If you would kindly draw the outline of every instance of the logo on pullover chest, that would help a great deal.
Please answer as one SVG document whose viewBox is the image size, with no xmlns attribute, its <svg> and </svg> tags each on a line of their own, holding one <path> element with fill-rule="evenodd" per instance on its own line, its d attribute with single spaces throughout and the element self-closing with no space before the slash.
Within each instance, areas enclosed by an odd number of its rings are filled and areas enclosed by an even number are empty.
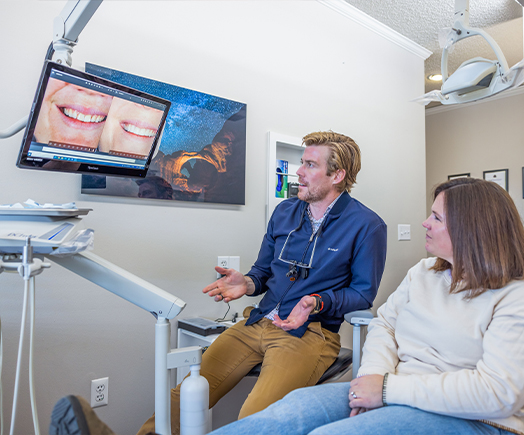
<svg viewBox="0 0 524 435">
<path fill-rule="evenodd" d="M 333 248 L 329 247 L 328 250 L 329 251 L 336 252 L 340 249 L 336 248 Z"/>
</svg>

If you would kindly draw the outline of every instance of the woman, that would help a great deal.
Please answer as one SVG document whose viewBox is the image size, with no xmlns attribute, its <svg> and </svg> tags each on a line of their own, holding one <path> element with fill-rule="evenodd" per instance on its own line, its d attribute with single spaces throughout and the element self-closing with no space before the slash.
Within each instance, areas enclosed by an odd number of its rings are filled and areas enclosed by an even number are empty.
<svg viewBox="0 0 524 435">
<path fill-rule="evenodd" d="M 217 430 L 212 434 L 309 434 L 313 435 L 406 434 L 524 434 L 524 254 L 524 229 L 515 205 L 507 193 L 495 183 L 469 178 L 460 178 L 443 183 L 436 188 L 431 216 L 422 224 L 426 230 L 426 250 L 435 257 L 424 259 L 412 268 L 398 288 L 378 310 L 377 317 L 370 325 L 358 378 L 349 383 L 330 384 L 296 390 L 261 412 Z"/>
</svg>

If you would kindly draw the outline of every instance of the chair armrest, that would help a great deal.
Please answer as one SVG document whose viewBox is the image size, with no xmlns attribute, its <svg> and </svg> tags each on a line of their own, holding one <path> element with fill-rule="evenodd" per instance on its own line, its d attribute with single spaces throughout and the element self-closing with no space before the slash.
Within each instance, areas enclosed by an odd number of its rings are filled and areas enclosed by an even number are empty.
<svg viewBox="0 0 524 435">
<path fill-rule="evenodd" d="M 371 310 L 367 309 L 368 310 L 353 311 L 345 314 L 344 319 L 352 325 L 353 325 L 353 353 L 352 374 L 352 378 L 356 377 L 361 362 L 362 344 L 361 336 L 364 330 L 360 327 L 367 327 L 374 316 Z"/>
<path fill-rule="evenodd" d="M 363 326 L 367 326 L 374 317 L 370 308 L 366 310 L 362 310 L 349 312 L 350 313 L 345 314 L 344 319 L 352 325 L 354 326 L 357 325 Z"/>
</svg>

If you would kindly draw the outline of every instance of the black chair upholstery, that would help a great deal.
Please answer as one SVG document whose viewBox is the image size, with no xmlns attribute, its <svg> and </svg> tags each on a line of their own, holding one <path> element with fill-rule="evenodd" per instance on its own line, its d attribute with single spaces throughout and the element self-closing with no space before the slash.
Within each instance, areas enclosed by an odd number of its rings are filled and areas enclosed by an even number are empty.
<svg viewBox="0 0 524 435">
<path fill-rule="evenodd" d="M 317 385 L 327 382 L 336 380 L 345 374 L 350 368 L 352 363 L 353 355 L 353 350 L 345 348 L 341 348 L 338 357 L 322 376 L 317 383 Z M 251 370 L 246 376 L 259 377 L 262 366 L 262 362 L 253 367 Z"/>
</svg>

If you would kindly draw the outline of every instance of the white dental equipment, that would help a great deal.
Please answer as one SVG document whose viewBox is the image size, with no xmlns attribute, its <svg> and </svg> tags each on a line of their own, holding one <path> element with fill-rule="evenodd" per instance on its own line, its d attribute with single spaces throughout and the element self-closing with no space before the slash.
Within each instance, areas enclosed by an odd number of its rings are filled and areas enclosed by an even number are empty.
<svg viewBox="0 0 524 435">
<path fill-rule="evenodd" d="M 150 312 L 157 318 L 155 329 L 155 396 L 156 432 L 162 435 L 170 435 L 170 394 L 169 369 L 191 365 L 195 370 L 199 370 L 201 359 L 201 348 L 197 346 L 170 350 L 170 320 L 179 314 L 186 305 L 182 300 L 115 265 L 89 251 L 77 252 L 66 252 L 66 255 L 54 255 L 62 245 L 70 245 L 83 230 L 83 222 L 79 216 L 86 215 L 91 209 L 78 209 L 0 208 L 0 271 L 18 271 L 26 283 L 22 325 L 11 424 L 11 435 L 14 431 L 21 350 L 23 345 L 25 318 L 28 293 L 34 298 L 34 276 L 51 265 L 40 258 L 33 258 L 33 254 L 50 260 Z M 32 330 L 34 326 L 34 306 L 31 301 L 30 380 L 32 386 Z M 199 423 L 196 431 L 186 433 L 189 435 L 202 435 L 208 426 L 207 420 Z M 36 435 L 38 433 L 38 419 L 31 386 L 31 401 Z"/>
<path fill-rule="evenodd" d="M 524 59 L 510 69 L 500 48 L 494 39 L 483 30 L 469 27 L 469 0 L 455 0 L 455 11 L 453 28 L 443 29 L 446 33 L 441 44 L 443 49 L 441 62 L 442 86 L 440 91 L 431 91 L 411 101 L 426 105 L 432 101 L 436 101 L 446 105 L 465 103 L 483 99 L 518 86 L 524 82 Z M 495 53 L 497 60 L 490 60 L 478 57 L 469 60 L 461 64 L 457 70 L 449 77 L 448 72 L 448 57 L 453 45 L 462 40 L 474 36 L 481 36 L 486 40 Z"/>
<path fill-rule="evenodd" d="M 144 309 L 154 314 L 157 319 L 155 330 L 155 431 L 162 435 L 170 435 L 170 388 L 168 370 L 186 365 L 199 365 L 201 361 L 201 348 L 197 347 L 170 350 L 170 319 L 174 318 L 185 306 L 184 302 L 172 295 L 95 255 L 90 252 L 83 252 L 66 257 L 53 256 L 53 261 Z M 5 270 L 17 270 L 26 260 L 20 256 L 26 245 L 28 249 L 32 244 L 36 254 L 49 256 L 79 231 L 74 229 L 81 221 L 78 216 L 86 213 L 82 210 L 70 211 L 58 210 L 16 212 L 12 210 L 0 210 L 0 224 L 5 236 L 0 236 L 0 254 L 4 253 L 0 260 L 0 273 Z M 103 0 L 69 0 L 58 17 L 53 21 L 53 42 L 48 51 L 46 58 L 50 60 L 54 53 L 53 61 L 71 66 L 72 62 L 71 54 L 81 32 Z M 41 272 L 43 267 L 49 267 L 49 263 L 43 263 L 41 259 L 35 258 L 22 269 L 31 271 L 32 293 L 34 295 L 34 274 Z M 26 126 L 29 117 L 25 117 L 0 133 L 0 139 L 13 136 Z M 16 397 L 14 398 L 11 431 L 14 427 L 16 410 Z M 33 406 L 33 419 L 38 434 L 38 420 L 35 406 Z M 169 355 L 183 355 L 182 362 L 177 359 L 169 358 Z M 23 345 L 23 327 L 19 345 Z M 25 324 L 25 304 L 24 306 L 23 324 Z M 47 232 L 41 228 L 48 226 Z M 56 229 L 57 235 L 51 232 Z M 51 237 L 43 237 L 48 233 Z M 15 397 L 17 389 L 15 385 Z M 200 432 L 192 432 L 196 435 Z"/>
</svg>

